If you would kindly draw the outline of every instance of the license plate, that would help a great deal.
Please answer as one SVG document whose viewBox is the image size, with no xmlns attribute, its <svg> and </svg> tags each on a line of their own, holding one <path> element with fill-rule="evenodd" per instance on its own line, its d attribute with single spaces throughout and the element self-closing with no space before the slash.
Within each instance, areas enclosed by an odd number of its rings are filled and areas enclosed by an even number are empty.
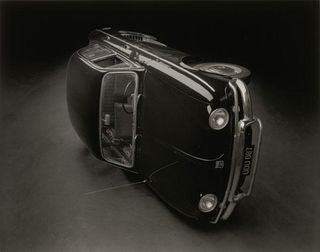
<svg viewBox="0 0 320 252">
<path fill-rule="evenodd" d="M 254 150 L 255 146 L 253 145 L 249 145 L 251 146 L 246 146 L 244 150 L 244 155 L 242 169 L 242 175 L 246 176 L 250 175 L 252 164 L 252 162 L 254 154 Z"/>
</svg>

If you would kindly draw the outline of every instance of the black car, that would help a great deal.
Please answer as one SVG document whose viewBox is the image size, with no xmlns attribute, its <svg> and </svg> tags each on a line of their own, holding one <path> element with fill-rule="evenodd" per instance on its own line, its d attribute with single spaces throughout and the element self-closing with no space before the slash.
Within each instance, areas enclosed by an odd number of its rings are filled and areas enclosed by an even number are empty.
<svg viewBox="0 0 320 252">
<path fill-rule="evenodd" d="M 106 28 L 91 32 L 89 45 L 75 52 L 69 62 L 67 78 L 67 97 L 69 113 L 73 126 L 82 140 L 96 157 L 127 171 L 140 174 L 151 188 L 169 205 L 188 217 L 213 223 L 229 218 L 238 201 L 251 193 L 256 171 L 262 127 L 259 119 L 253 116 L 249 91 L 247 85 L 251 74 L 246 68 L 232 64 L 207 62 L 174 49 L 168 47 L 152 36 L 134 32 L 113 30 Z"/>
</svg>

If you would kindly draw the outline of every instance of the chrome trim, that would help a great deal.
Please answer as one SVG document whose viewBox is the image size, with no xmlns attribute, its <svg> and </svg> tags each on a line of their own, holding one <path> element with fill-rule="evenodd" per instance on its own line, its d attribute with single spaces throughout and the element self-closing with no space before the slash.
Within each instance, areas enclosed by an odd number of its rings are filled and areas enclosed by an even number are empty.
<svg viewBox="0 0 320 252">
<path fill-rule="evenodd" d="M 192 67 L 188 65 L 182 61 L 178 64 L 184 68 L 191 70 L 198 70 L 196 69 L 195 69 Z"/>
<path fill-rule="evenodd" d="M 254 164 L 251 171 L 252 173 L 252 178 L 250 182 L 248 190 L 246 193 L 242 193 L 234 196 L 234 200 L 237 201 L 241 199 L 250 195 L 251 194 L 255 178 L 258 164 L 259 157 L 261 144 L 262 134 L 262 130 L 263 128 L 261 120 L 258 118 L 254 118 L 255 121 L 251 124 L 258 123 L 259 130 L 258 133 L 258 138 L 256 144 L 256 149 L 254 157 Z M 248 124 L 247 125 L 248 127 Z"/>
<path fill-rule="evenodd" d="M 179 69 L 179 71 L 183 72 L 197 80 L 203 84 L 210 90 L 213 92 L 215 92 L 214 88 L 212 87 L 205 81 L 196 75 L 179 65 L 162 58 L 142 48 L 132 44 L 106 32 L 101 30 L 96 30 L 98 31 L 108 36 L 107 37 L 107 38 L 103 40 L 103 41 L 112 46 L 114 45 L 110 40 L 111 38 L 115 40 L 131 47 L 148 55 L 155 58 L 157 60 L 167 64 L 168 65 L 175 68 Z M 122 52 L 128 54 L 130 57 L 133 52 L 120 46 L 115 47 Z M 136 53 L 136 59 L 138 59 L 138 53 Z"/>
<path fill-rule="evenodd" d="M 233 92 L 234 96 L 234 112 L 235 120 L 234 139 L 230 174 L 224 198 L 220 206 L 220 210 L 216 218 L 210 223 L 217 223 L 220 218 L 226 220 L 232 213 L 236 205 L 241 199 L 250 195 L 251 194 L 256 174 L 262 135 L 262 124 L 260 119 L 253 117 L 252 112 L 250 95 L 245 83 L 239 79 L 233 79 L 228 83 Z M 245 131 L 247 127 L 251 126 L 256 123 L 258 124 L 258 136 L 256 142 L 255 141 L 256 148 L 253 159 L 252 173 L 251 178 L 247 192 L 236 194 L 241 173 L 244 152 L 245 140 Z M 242 100 L 243 114 L 243 119 L 239 120 L 239 112 L 238 89 Z"/>
<path fill-rule="evenodd" d="M 241 73 L 242 71 L 240 67 L 236 65 L 227 63 L 213 62 L 204 62 L 206 63 L 201 63 L 193 66 L 194 69 L 202 71 L 208 73 L 216 74 L 224 76 L 230 76 Z M 233 70 L 233 73 L 227 73 L 223 72 L 223 70 L 210 69 L 210 67 L 214 67 L 215 66 L 222 66 L 230 68 Z"/>
<path fill-rule="evenodd" d="M 228 201 L 229 203 L 221 219 L 226 220 L 231 214 L 236 205 L 239 201 L 245 197 L 249 196 L 251 194 L 256 174 L 259 154 L 260 150 L 262 134 L 262 124 L 259 118 L 252 118 L 254 119 L 245 121 L 243 120 L 239 122 L 238 127 L 239 135 L 238 146 L 234 147 L 238 149 L 237 152 L 237 156 L 235 166 L 235 173 L 232 180 L 233 180 L 231 189 L 229 192 Z M 247 192 L 244 192 L 237 194 L 236 193 L 241 172 L 243 159 L 244 144 L 245 138 L 245 128 L 256 123 L 258 124 L 258 137 L 256 143 L 256 149 L 254 153 L 253 164 L 251 172 L 252 172 L 251 178 Z"/>
<path fill-rule="evenodd" d="M 207 194 L 201 197 L 199 202 L 198 205 L 198 209 L 202 212 L 207 213 L 213 211 L 216 207 L 218 203 L 218 199 L 216 195 L 211 193 L 209 194 Z M 209 198 L 209 199 L 214 202 L 212 202 L 212 206 L 207 209 L 207 208 L 204 208 L 203 209 L 203 204 L 205 200 L 205 199 Z M 205 207 L 206 207 L 206 205 L 205 203 Z"/>
<path fill-rule="evenodd" d="M 253 119 L 249 121 L 245 121 L 243 120 L 239 122 L 238 127 L 239 134 L 238 149 L 238 153 L 239 155 L 235 170 L 234 179 L 230 192 L 229 199 L 230 202 L 236 202 L 243 198 L 244 197 L 250 195 L 252 188 L 254 179 L 252 180 L 251 180 L 248 192 L 235 195 L 237 189 L 242 167 L 243 161 L 243 155 L 245 140 L 245 131 L 247 127 L 258 122 L 259 124 L 259 129 L 257 145 L 257 149 L 255 150 L 254 161 L 254 165 L 252 168 L 252 177 L 254 177 L 256 172 L 256 161 L 257 157 L 256 156 L 257 152 L 259 152 L 261 136 L 261 125 L 260 127 L 261 122 L 259 119 L 253 118 Z"/>
<path fill-rule="evenodd" d="M 116 68 L 112 66 L 104 67 L 98 66 L 100 65 L 95 64 L 96 61 L 91 61 L 89 60 L 79 53 L 79 52 L 81 49 L 76 52 L 79 59 L 85 63 L 87 65 L 88 65 L 92 68 L 100 72 L 104 72 L 112 70 L 116 70 L 116 71 L 120 70 L 137 71 L 144 71 L 145 69 L 141 66 L 134 62 L 124 57 L 120 54 L 115 52 L 115 54 L 113 54 L 110 56 L 105 56 L 100 59 L 106 59 L 110 57 L 117 57 L 123 61 L 123 62 L 128 64 L 127 66 L 121 67 L 116 67 Z M 109 49 L 111 48 L 106 47 Z"/>
<path fill-rule="evenodd" d="M 239 88 L 241 97 L 242 99 L 243 107 L 243 111 L 244 119 L 252 119 L 253 117 L 252 109 L 251 98 L 249 90 L 246 85 L 243 81 L 239 79 L 235 79 L 234 81 L 237 87 Z"/>
<path fill-rule="evenodd" d="M 232 155 L 232 161 L 230 169 L 230 173 L 225 194 L 223 200 L 219 205 L 220 209 L 218 213 L 216 218 L 212 221 L 209 221 L 214 224 L 218 222 L 225 208 L 229 195 L 233 180 L 234 173 L 235 167 L 235 157 L 237 156 L 237 152 L 235 146 L 236 144 L 237 146 L 238 138 L 236 127 L 237 123 L 239 120 L 239 110 L 238 93 L 236 88 L 233 84 L 234 80 L 232 80 L 228 83 L 234 94 L 234 109 L 233 107 L 234 112 L 235 124 L 234 137 L 234 141 Z"/>
<path fill-rule="evenodd" d="M 228 124 L 230 116 L 229 115 L 228 111 L 224 108 L 218 108 L 216 109 L 210 113 L 209 118 L 209 126 L 214 130 L 221 130 Z M 215 127 L 214 122 L 215 122 L 214 118 L 216 114 L 216 113 L 220 113 L 217 111 L 223 111 L 225 113 L 226 117 L 224 119 L 224 123 L 222 125 L 218 125 L 218 127 Z"/>
</svg>

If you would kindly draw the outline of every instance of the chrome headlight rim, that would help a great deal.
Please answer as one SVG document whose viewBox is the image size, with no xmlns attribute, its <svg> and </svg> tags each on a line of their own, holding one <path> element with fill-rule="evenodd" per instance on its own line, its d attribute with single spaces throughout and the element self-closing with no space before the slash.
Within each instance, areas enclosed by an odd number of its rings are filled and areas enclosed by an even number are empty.
<svg viewBox="0 0 320 252">
<path fill-rule="evenodd" d="M 225 128 L 229 121 L 230 117 L 228 111 L 224 108 L 218 108 L 211 112 L 211 113 L 209 117 L 209 125 L 212 129 L 217 130 L 221 130 Z"/>
<path fill-rule="evenodd" d="M 204 213 L 208 213 L 212 211 L 216 208 L 218 204 L 218 200 L 217 196 L 211 193 L 207 194 L 206 194 L 201 197 L 199 202 L 198 205 L 199 210 Z"/>
</svg>

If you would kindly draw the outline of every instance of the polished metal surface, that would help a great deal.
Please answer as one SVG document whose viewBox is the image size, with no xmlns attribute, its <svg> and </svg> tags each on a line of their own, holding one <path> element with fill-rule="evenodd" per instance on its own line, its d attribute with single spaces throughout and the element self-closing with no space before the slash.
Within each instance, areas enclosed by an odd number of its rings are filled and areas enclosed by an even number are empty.
<svg viewBox="0 0 320 252">
<path fill-rule="evenodd" d="M 214 220 L 210 221 L 214 224 L 218 222 L 224 212 L 226 212 L 230 213 L 228 216 L 231 214 L 235 206 L 235 204 L 234 203 L 233 208 L 225 209 L 228 202 L 228 199 L 232 185 L 234 182 L 235 166 L 236 160 L 239 154 L 237 151 L 236 146 L 238 146 L 239 137 L 237 136 L 238 132 L 236 131 L 236 127 L 235 125 L 234 135 L 234 140 L 232 153 L 232 157 L 229 177 L 226 190 L 224 196 L 223 200 L 219 205 L 220 210 L 217 216 Z M 233 92 L 234 96 L 234 109 L 233 107 L 234 115 L 234 122 L 236 126 L 237 125 L 239 121 L 239 113 L 240 107 L 239 109 L 238 92 L 236 86 L 232 84 L 230 80 L 229 85 Z"/>
<path fill-rule="evenodd" d="M 227 110 L 223 108 L 218 108 L 211 112 L 209 118 L 209 125 L 212 129 L 216 130 L 220 130 L 222 129 L 228 124 L 229 120 L 229 115 Z"/>
<path fill-rule="evenodd" d="M 232 64 L 224 63 L 220 63 L 206 62 L 208 63 L 203 63 L 193 66 L 194 69 L 209 73 L 211 73 L 226 76 L 231 76 L 235 74 L 238 74 L 242 72 L 241 68 L 239 66 Z"/>
<path fill-rule="evenodd" d="M 225 200 L 221 205 L 221 209 L 220 214 L 222 214 L 221 218 L 224 220 L 228 219 L 235 207 L 238 202 L 243 198 L 250 195 L 252 190 L 257 168 L 261 142 L 262 132 L 262 124 L 260 119 L 253 117 L 252 113 L 251 100 L 250 95 L 245 83 L 238 79 L 234 79 L 228 83 L 233 91 L 235 108 L 235 130 L 234 137 L 233 152 L 229 182 L 226 190 L 225 197 L 228 197 L 228 202 L 226 206 Z M 249 187 L 246 192 L 236 194 L 240 177 L 242 167 L 243 163 L 244 147 L 245 143 L 245 131 L 247 127 L 251 126 L 257 123 L 258 127 L 256 134 L 258 135 L 256 141 L 252 144 L 256 146 L 256 150 L 254 152 L 254 161 L 252 169 L 252 174 L 250 178 L 246 178 L 246 180 L 250 179 Z M 239 91 L 242 103 L 243 114 L 243 118 L 239 121 L 239 113 L 238 106 L 239 108 L 238 93 L 237 89 Z M 213 222 L 217 222 L 217 218 L 216 220 Z"/>
</svg>

